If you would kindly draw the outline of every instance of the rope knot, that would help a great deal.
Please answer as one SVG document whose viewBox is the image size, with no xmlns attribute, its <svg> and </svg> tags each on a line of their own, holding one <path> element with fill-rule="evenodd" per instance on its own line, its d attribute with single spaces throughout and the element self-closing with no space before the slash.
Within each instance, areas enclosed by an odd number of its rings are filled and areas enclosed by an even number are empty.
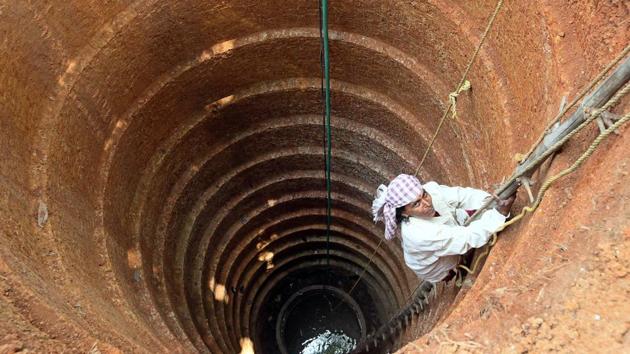
<svg viewBox="0 0 630 354">
<path fill-rule="evenodd" d="M 467 80 L 465 80 L 459 87 L 456 91 L 452 92 L 448 95 L 450 103 L 452 107 L 452 119 L 456 119 L 457 117 L 457 113 L 456 106 L 457 98 L 461 92 L 468 91 L 471 87 L 471 83 Z"/>
</svg>

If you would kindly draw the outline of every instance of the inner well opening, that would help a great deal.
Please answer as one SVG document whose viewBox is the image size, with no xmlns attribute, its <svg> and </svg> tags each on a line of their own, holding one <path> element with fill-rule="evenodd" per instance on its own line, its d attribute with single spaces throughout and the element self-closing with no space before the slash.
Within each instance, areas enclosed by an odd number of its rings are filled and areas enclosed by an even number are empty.
<svg viewBox="0 0 630 354">
<path fill-rule="evenodd" d="M 300 290 L 292 295 L 285 303 L 279 313 L 276 328 L 276 339 L 281 353 L 291 353 L 350 352 L 356 345 L 358 341 L 366 339 L 366 324 L 361 307 L 341 289 L 323 285 L 314 285 Z"/>
</svg>

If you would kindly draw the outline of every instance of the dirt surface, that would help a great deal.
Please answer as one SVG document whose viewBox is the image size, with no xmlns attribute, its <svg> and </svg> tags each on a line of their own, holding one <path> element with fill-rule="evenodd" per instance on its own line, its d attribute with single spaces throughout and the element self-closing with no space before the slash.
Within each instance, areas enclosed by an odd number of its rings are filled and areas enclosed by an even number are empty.
<svg viewBox="0 0 630 354">
<path fill-rule="evenodd" d="M 373 302 L 375 323 L 403 305 L 419 279 L 407 269 L 398 243 L 382 242 L 382 228 L 375 226 L 369 211 L 375 188 L 400 173 L 415 171 L 443 110 L 484 29 L 495 0 L 335 1 L 330 7 L 334 153 L 332 179 L 335 223 L 331 241 L 324 241 L 325 199 L 322 155 L 320 34 L 317 1 L 293 0 L 276 7 L 273 1 L 60 0 L 0 1 L 0 163 L 0 352 L 154 353 L 191 352 L 232 353 L 258 344 L 266 333 L 257 330 L 278 286 L 304 268 L 317 269 L 332 246 L 333 266 L 358 275 L 373 255 L 359 288 Z M 628 244 L 630 236 L 629 128 L 607 140 L 582 168 L 550 189 L 539 211 L 503 233 L 480 274 L 461 291 L 442 298 L 403 339 L 416 339 L 401 351 L 458 351 L 462 352 L 621 351 L 628 347 Z M 541 0 L 507 2 L 469 74 L 472 89 L 458 96 L 458 118 L 448 120 L 420 171 L 422 178 L 487 189 L 512 172 L 514 155 L 526 151 L 565 99 L 572 100 L 600 69 L 630 42 L 630 6 L 627 1 Z M 548 170 L 534 177 L 538 183 L 569 165 L 596 136 L 594 125 L 567 144 Z M 630 104 L 627 100 L 615 112 L 628 112 Z M 522 192 L 517 205 L 527 204 Z M 417 340 L 439 320 L 437 327 Z"/>
<path fill-rule="evenodd" d="M 569 352 L 579 348 L 587 352 L 597 352 L 620 353 L 630 348 L 630 320 L 628 316 L 630 305 L 627 300 L 630 293 L 630 288 L 627 276 L 630 268 L 628 242 L 630 235 L 630 229 L 626 229 L 623 234 L 610 228 L 600 231 L 613 240 L 598 244 L 591 256 L 578 271 L 580 275 L 567 290 L 566 298 L 557 307 L 544 312 L 539 316 L 530 317 L 522 325 L 511 328 L 512 340 L 516 343 L 507 348 L 511 352 L 519 353 L 534 352 Z"/>
</svg>

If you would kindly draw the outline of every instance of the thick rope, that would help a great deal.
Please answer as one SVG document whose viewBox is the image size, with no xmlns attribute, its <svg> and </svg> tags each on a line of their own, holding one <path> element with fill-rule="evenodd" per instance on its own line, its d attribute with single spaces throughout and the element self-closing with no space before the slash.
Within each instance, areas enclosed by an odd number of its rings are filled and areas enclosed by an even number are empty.
<svg viewBox="0 0 630 354">
<path fill-rule="evenodd" d="M 630 51 L 630 45 L 627 45 L 621 53 L 602 70 L 595 79 L 592 80 L 588 86 L 565 107 L 548 123 L 543 132 L 538 138 L 527 153 L 518 158 L 520 161 L 524 161 L 532 154 L 534 150 L 549 132 L 553 125 L 557 122 L 580 100 L 600 81 L 602 80 L 604 76 L 626 56 Z"/>
<path fill-rule="evenodd" d="M 586 118 L 584 122 L 569 133 L 563 138 L 551 146 L 542 154 L 531 163 L 530 166 L 536 166 L 560 148 L 567 141 L 599 116 L 603 112 L 608 110 L 613 106 L 617 104 L 621 98 L 630 92 L 630 82 L 628 82 L 603 106 L 589 114 L 587 113 L 588 118 Z M 493 203 L 493 200 L 489 200 L 481 206 L 463 225 L 467 226 L 477 217 Z M 524 170 L 519 174 L 512 176 L 504 185 L 510 184 L 530 171 L 528 170 Z"/>
<path fill-rule="evenodd" d="M 449 103 L 442 116 L 434 134 L 431 139 L 413 176 L 417 176 L 420 169 L 425 161 L 427 156 L 433 145 L 437 136 L 441 129 L 450 110 L 453 109 L 453 113 L 452 117 L 456 118 L 455 104 L 457 96 L 462 92 L 470 88 L 470 83 L 466 79 L 469 72 L 482 46 L 485 41 L 503 4 L 504 0 L 499 0 L 493 13 L 490 18 L 478 45 L 465 70 L 455 91 L 451 92 L 449 95 Z"/>
<path fill-rule="evenodd" d="M 477 272 L 480 262 L 488 256 L 491 247 L 496 243 L 497 237 L 497 233 L 520 220 L 528 213 L 533 213 L 539 206 L 546 192 L 556 181 L 570 173 L 574 172 L 585 160 L 591 156 L 604 139 L 630 119 L 630 113 L 626 113 L 623 117 L 597 136 L 597 137 L 585 152 L 568 168 L 548 179 L 545 182 L 541 187 L 537 195 L 535 202 L 530 206 L 524 207 L 518 215 L 501 225 L 498 229 L 492 236 L 493 238 L 488 247 L 473 261 L 472 269 L 460 264 L 459 267 L 471 274 L 475 274 Z M 598 109 L 589 120 L 589 122 L 599 116 L 605 109 Z M 630 88 L 630 85 L 625 86 Z"/>
</svg>

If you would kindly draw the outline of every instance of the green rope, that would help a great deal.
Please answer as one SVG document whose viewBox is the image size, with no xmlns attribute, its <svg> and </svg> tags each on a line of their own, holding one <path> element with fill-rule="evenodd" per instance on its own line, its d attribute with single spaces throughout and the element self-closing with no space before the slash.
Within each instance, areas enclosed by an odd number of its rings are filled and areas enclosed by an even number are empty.
<svg viewBox="0 0 630 354">
<path fill-rule="evenodd" d="M 330 117 L 331 113 L 330 81 L 329 64 L 329 49 L 328 26 L 328 4 L 327 0 L 321 0 L 321 33 L 323 53 L 322 57 L 323 63 L 325 105 L 324 117 L 325 133 L 325 173 L 327 198 L 326 209 L 326 243 L 327 265 L 330 266 L 330 232 L 332 220 L 331 176 L 331 157 L 332 153 L 331 132 L 331 121 Z"/>
</svg>

